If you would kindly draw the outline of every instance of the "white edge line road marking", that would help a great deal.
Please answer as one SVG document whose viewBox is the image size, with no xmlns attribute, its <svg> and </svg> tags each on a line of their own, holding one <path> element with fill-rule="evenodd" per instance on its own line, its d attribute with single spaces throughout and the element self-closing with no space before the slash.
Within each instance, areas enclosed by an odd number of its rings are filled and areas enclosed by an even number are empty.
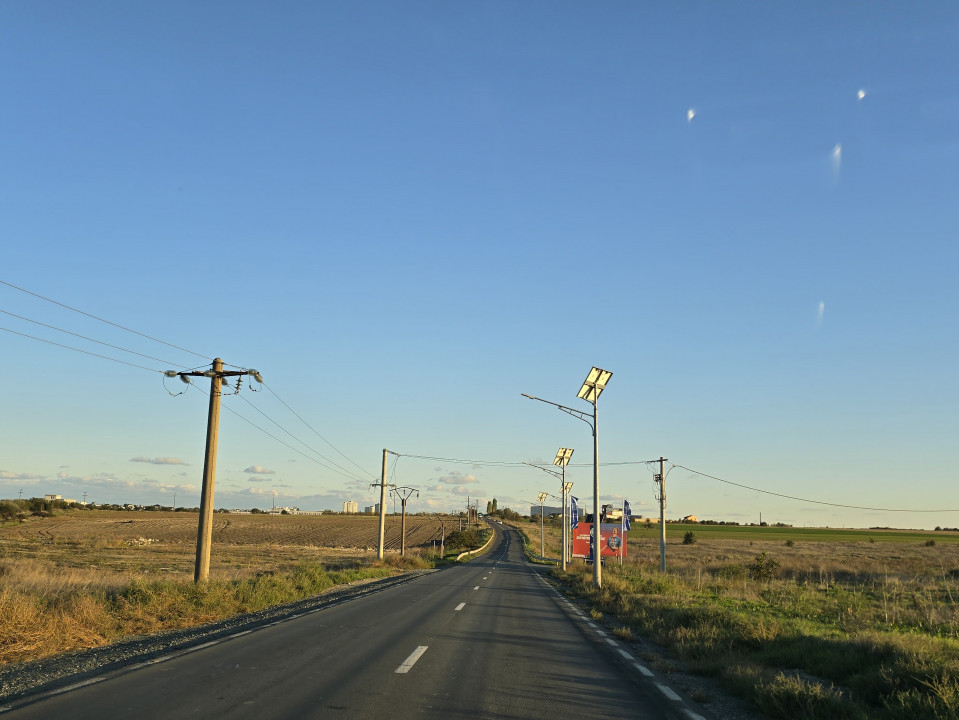
<svg viewBox="0 0 959 720">
<path fill-rule="evenodd" d="M 474 591 L 478 590 L 481 587 L 478 585 L 474 587 Z"/>
<path fill-rule="evenodd" d="M 616 641 L 611 639 L 612 638 L 606 638 L 606 641 L 612 646 L 617 647 L 617 643 Z"/>
<path fill-rule="evenodd" d="M 639 663 L 634 663 L 634 667 L 647 677 L 651 677 L 655 674 L 653 672 L 643 665 Z"/>
<path fill-rule="evenodd" d="M 681 701 L 681 698 L 670 688 L 664 684 L 656 683 L 657 688 L 669 699 L 675 701 Z"/>
<path fill-rule="evenodd" d="M 461 610 L 465 607 L 466 603 L 464 602 L 462 602 L 456 606 L 455 611 L 459 611 Z"/>
<path fill-rule="evenodd" d="M 632 655 L 628 652 L 620 648 L 619 652 L 622 656 L 628 660 L 632 660 L 633 659 Z"/>
<path fill-rule="evenodd" d="M 691 720 L 706 720 L 703 716 L 699 715 L 688 708 L 684 708 L 683 713 Z"/>
<path fill-rule="evenodd" d="M 418 646 L 410 655 L 394 672 L 397 674 L 404 674 L 408 672 L 429 647 L 427 646 Z"/>
</svg>

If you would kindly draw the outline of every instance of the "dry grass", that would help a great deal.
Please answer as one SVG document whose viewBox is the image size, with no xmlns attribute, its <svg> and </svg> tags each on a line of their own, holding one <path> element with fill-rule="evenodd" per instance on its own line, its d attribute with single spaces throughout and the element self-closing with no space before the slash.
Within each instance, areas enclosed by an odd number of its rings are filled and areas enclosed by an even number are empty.
<svg viewBox="0 0 959 720">
<path fill-rule="evenodd" d="M 105 644 L 125 637 L 204 623 L 321 593 L 337 584 L 386 576 L 409 569 L 427 567 L 432 538 L 439 538 L 439 522 L 428 518 L 407 518 L 407 557 L 390 550 L 382 563 L 375 560 L 377 518 L 368 516 L 316 516 L 216 515 L 209 582 L 198 586 L 192 582 L 198 515 L 189 513 L 83 511 L 0 527 L 0 663 L 21 662 L 60 652 Z M 386 548 L 399 547 L 399 518 L 388 518 Z"/>
</svg>

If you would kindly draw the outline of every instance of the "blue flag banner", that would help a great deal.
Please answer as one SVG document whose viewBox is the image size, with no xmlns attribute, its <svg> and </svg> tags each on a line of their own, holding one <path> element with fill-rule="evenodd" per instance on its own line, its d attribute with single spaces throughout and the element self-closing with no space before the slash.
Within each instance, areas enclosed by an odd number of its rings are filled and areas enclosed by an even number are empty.
<svg viewBox="0 0 959 720">
<path fill-rule="evenodd" d="M 623 527 L 624 531 L 629 531 L 631 526 L 631 509 L 628 500 L 624 499 L 623 514 Z"/>
<path fill-rule="evenodd" d="M 579 523 L 578 518 L 578 497 L 570 496 L 571 501 L 570 522 L 570 529 L 576 529 Z"/>
</svg>

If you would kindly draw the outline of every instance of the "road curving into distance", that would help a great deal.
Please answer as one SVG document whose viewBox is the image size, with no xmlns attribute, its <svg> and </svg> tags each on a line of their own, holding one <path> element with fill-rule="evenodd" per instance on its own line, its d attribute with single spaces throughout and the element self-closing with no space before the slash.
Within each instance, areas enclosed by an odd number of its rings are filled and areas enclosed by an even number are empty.
<svg viewBox="0 0 959 720">
<path fill-rule="evenodd" d="M 110 675 L 94 678 L 52 696 L 30 697 L 0 709 L 4 716 L 20 720 L 68 717 L 74 720 L 116 718 L 162 719 L 205 718 L 298 720 L 316 718 L 415 720 L 420 718 L 517 719 L 585 717 L 700 720 L 703 712 L 686 703 L 624 647 L 558 594 L 526 560 L 517 531 L 495 524 L 496 538 L 487 554 L 466 563 L 358 598 L 224 638 Z"/>
</svg>

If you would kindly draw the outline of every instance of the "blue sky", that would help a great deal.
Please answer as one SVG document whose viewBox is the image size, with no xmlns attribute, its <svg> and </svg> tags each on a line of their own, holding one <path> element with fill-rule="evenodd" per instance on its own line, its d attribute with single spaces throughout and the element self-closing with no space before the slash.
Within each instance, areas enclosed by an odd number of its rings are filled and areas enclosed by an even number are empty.
<svg viewBox="0 0 959 720">
<path fill-rule="evenodd" d="M 411 455 L 514 463 L 550 461 L 560 445 L 576 448 L 570 475 L 582 503 L 591 497 L 591 435 L 584 424 L 519 393 L 586 408 L 574 395 L 593 364 L 615 373 L 600 401 L 600 461 L 622 463 L 658 458 L 768 492 L 845 505 L 940 512 L 879 512 L 799 502 L 732 486 L 677 468 L 667 478 L 668 515 L 835 526 L 959 527 L 956 228 L 959 146 L 959 12 L 953 4 L 835 3 L 234 3 L 6 2 L 0 5 L 0 239 L 4 251 L 0 280 L 176 346 L 163 345 L 0 284 L 0 311 L 0 327 L 145 366 L 139 369 L 0 331 L 5 372 L 0 454 L 0 497 L 54 493 L 103 502 L 198 503 L 208 398 L 197 388 L 171 398 L 158 371 L 206 366 L 213 357 L 261 372 L 270 388 L 224 399 L 216 493 L 217 507 L 295 505 L 310 509 L 376 502 L 368 487 L 385 447 L 403 455 L 389 471 L 397 483 L 421 489 L 410 510 L 458 510 L 469 495 L 521 508 L 558 483 L 543 473 L 521 467 L 417 459 Z M 630 500 L 635 512 L 656 513 L 651 470 L 642 464 L 603 466 L 602 501 Z M 40 326 L 37 321 L 151 357 L 147 359 Z"/>
</svg>

